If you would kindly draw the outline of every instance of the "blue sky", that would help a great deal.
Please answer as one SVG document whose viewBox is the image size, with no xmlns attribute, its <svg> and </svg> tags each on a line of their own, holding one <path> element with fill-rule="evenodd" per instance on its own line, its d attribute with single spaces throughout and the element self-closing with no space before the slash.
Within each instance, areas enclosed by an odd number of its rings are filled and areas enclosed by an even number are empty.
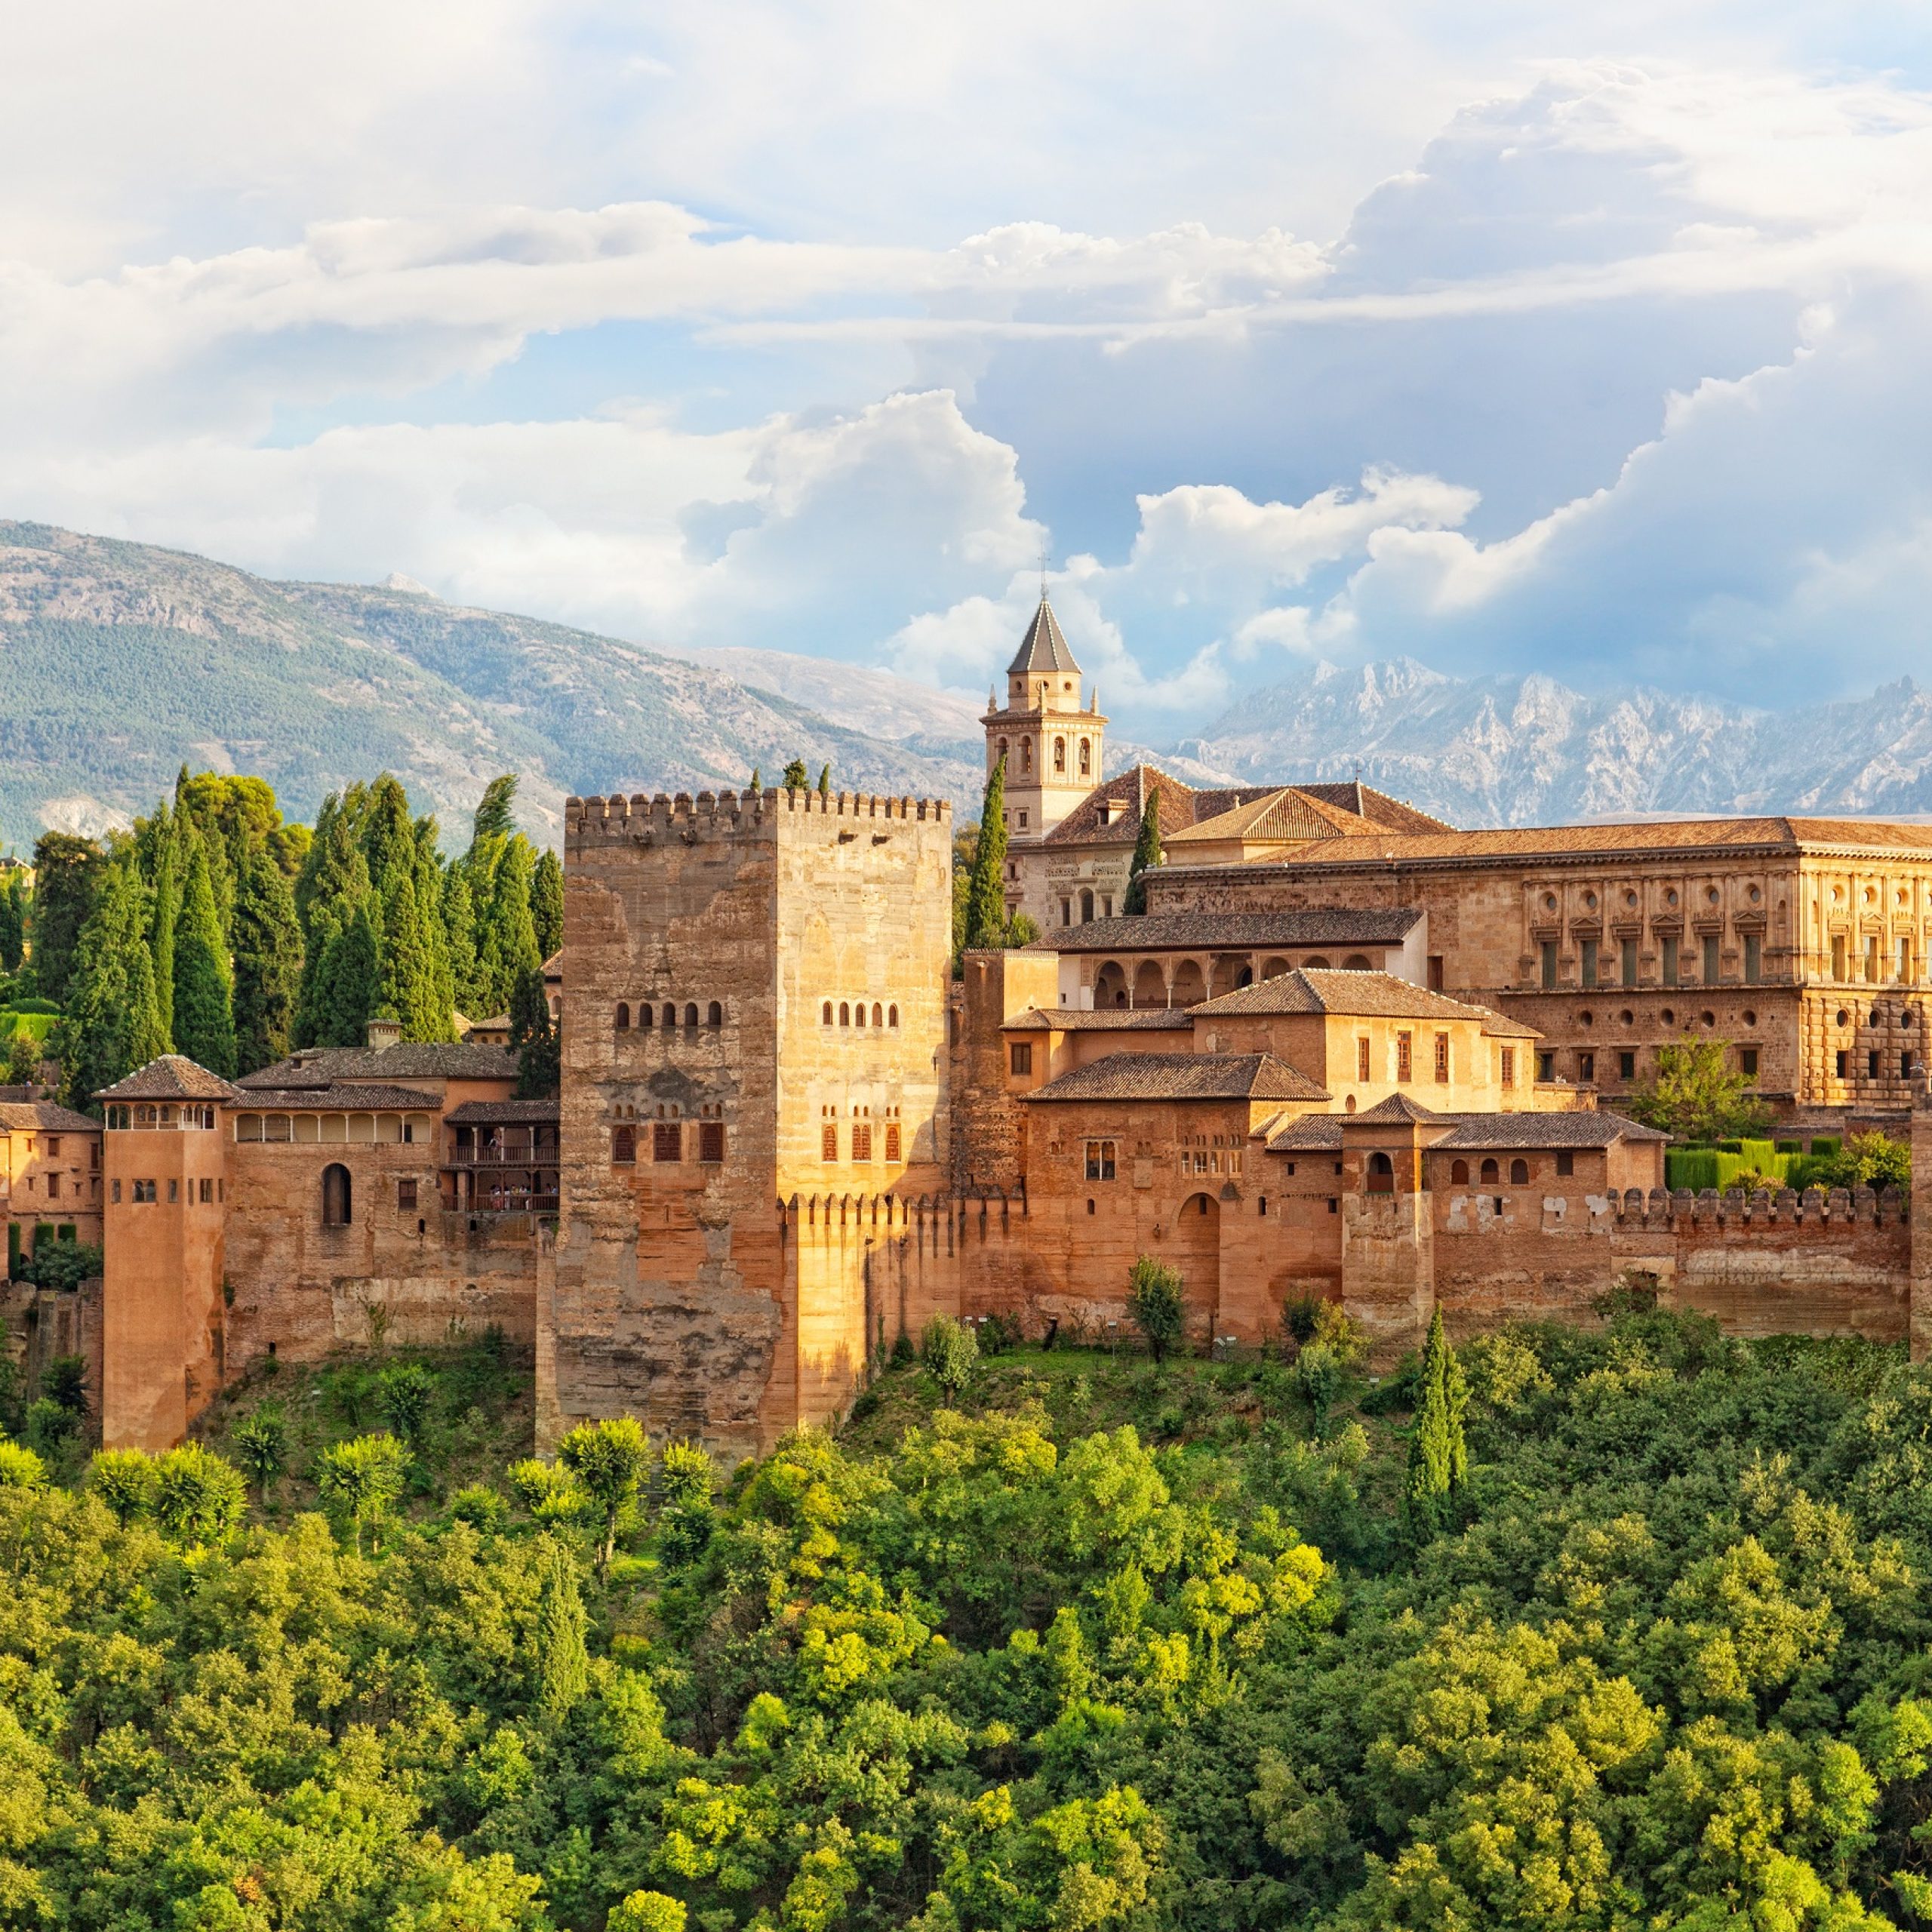
<svg viewBox="0 0 1932 1932">
<path fill-rule="evenodd" d="M 321 0 L 292 20 L 224 0 L 153 10 L 84 0 L 11 25 L 0 97 L 0 512 L 198 549 L 273 575 L 375 580 L 400 571 L 449 598 L 527 611 L 668 647 L 740 644 L 836 657 L 966 690 L 983 688 L 1026 619 L 1044 546 L 1062 620 L 1116 719 L 1150 740 L 1198 727 L 1260 684 L 1398 654 L 1457 672 L 1546 671 L 1587 688 L 1635 681 L 1777 703 L 1918 672 L 1932 584 L 1932 27 L 1907 5 L 1235 4 L 654 5 Z"/>
</svg>

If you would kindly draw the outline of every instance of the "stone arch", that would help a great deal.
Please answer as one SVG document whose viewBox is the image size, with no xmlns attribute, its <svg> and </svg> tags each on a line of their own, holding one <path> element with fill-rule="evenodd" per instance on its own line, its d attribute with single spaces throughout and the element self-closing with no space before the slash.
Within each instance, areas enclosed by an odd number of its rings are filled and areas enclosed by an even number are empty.
<svg viewBox="0 0 1932 1932">
<path fill-rule="evenodd" d="M 648 1030 L 652 1029 L 654 1022 L 653 1009 L 648 1002 L 640 1002 L 637 1008 L 637 1026 L 641 1029 Z"/>
<path fill-rule="evenodd" d="M 352 1224 L 352 1183 L 349 1168 L 341 1163 L 331 1163 L 324 1168 L 321 1177 L 321 1218 L 324 1226 L 345 1227 Z"/>
<path fill-rule="evenodd" d="M 838 1023 L 842 1028 L 851 1025 L 851 1011 L 849 1001 L 840 1001 L 838 1010 Z"/>
<path fill-rule="evenodd" d="M 832 1002 L 827 999 L 823 1003 L 822 1013 L 822 1025 L 829 1028 L 834 1023 L 834 1010 Z"/>
<path fill-rule="evenodd" d="M 1109 960 L 1102 965 L 1095 982 L 1094 1004 L 1097 1009 L 1124 1008 L 1128 1004 L 1128 989 L 1124 970 L 1118 961 Z"/>
<path fill-rule="evenodd" d="M 1091 922 L 1094 915 L 1094 897 L 1091 889 L 1082 888 L 1078 896 L 1081 923 Z"/>
<path fill-rule="evenodd" d="M 1343 961 L 1343 971 L 1373 971 L 1371 962 L 1365 955 L 1354 953 L 1347 956 Z"/>
<path fill-rule="evenodd" d="M 1272 955 L 1264 961 L 1261 971 L 1261 977 L 1264 980 L 1284 974 L 1291 969 L 1287 959 L 1278 955 Z"/>
<path fill-rule="evenodd" d="M 613 1132 L 611 1160 L 616 1164 L 634 1164 L 635 1159 L 635 1130 L 629 1125 L 620 1125 Z"/>
<path fill-rule="evenodd" d="M 1066 743 L 1064 737 L 1057 736 L 1053 741 L 1053 770 L 1056 774 L 1063 774 L 1066 769 Z"/>
<path fill-rule="evenodd" d="M 1175 968 L 1170 995 L 1172 1004 L 1178 1008 L 1201 1004 L 1208 996 L 1205 978 L 1200 961 L 1190 958 L 1179 961 Z"/>
<path fill-rule="evenodd" d="M 695 1029 L 699 1025 L 699 1009 L 695 1002 L 686 1004 L 684 1016 L 684 1024 L 687 1028 Z"/>
<path fill-rule="evenodd" d="M 1211 1340 L 1218 1320 L 1220 1276 L 1220 1202 L 1205 1191 L 1190 1196 L 1183 1204 L 1175 1220 L 1168 1257 L 1181 1275 L 1189 1328 L 1199 1335 Z"/>
<path fill-rule="evenodd" d="M 1083 737 L 1078 742 L 1078 774 L 1081 777 L 1091 777 L 1091 746 L 1089 740 Z"/>
<path fill-rule="evenodd" d="M 1023 773 L 1031 773 L 1033 764 L 1032 745 L 1030 737 L 1021 739 L 1020 743 L 1021 760 L 1021 770 Z"/>
<path fill-rule="evenodd" d="M 1466 1185 L 1469 1180 L 1469 1168 L 1466 1160 L 1459 1158 L 1451 1162 L 1450 1179 L 1452 1185 Z"/>
<path fill-rule="evenodd" d="M 1517 1186 L 1527 1185 L 1531 1179 L 1530 1165 L 1527 1160 L 1519 1157 L 1512 1161 L 1510 1171 L 1510 1184 Z"/>
<path fill-rule="evenodd" d="M 677 1011 L 674 1004 L 666 1002 L 662 1009 L 662 1026 L 667 1029 L 675 1029 L 677 1020 Z"/>
<path fill-rule="evenodd" d="M 1479 1172 L 1481 1181 L 1486 1185 L 1500 1183 L 1500 1171 L 1498 1161 L 1493 1157 L 1486 1158 L 1482 1161 Z"/>
<path fill-rule="evenodd" d="M 1132 1003 L 1136 1008 L 1160 1008 L 1168 1005 L 1168 993 L 1165 978 L 1159 963 L 1149 958 L 1141 962 L 1136 971 L 1133 983 Z"/>
<path fill-rule="evenodd" d="M 890 1005 L 888 1009 L 888 1025 L 889 1029 L 897 1029 L 900 1024 L 898 1005 L 895 1003 Z"/>
<path fill-rule="evenodd" d="M 1325 956 L 1317 955 L 1310 957 L 1303 962 L 1304 970 L 1330 970 L 1330 963 Z"/>
<path fill-rule="evenodd" d="M 879 1003 L 875 1001 L 872 1008 L 872 1025 L 875 1029 L 883 1026 L 882 1008 Z"/>
<path fill-rule="evenodd" d="M 724 1017 L 721 1003 L 715 1000 L 709 1003 L 706 1024 L 713 1029 L 722 1027 Z"/>
<path fill-rule="evenodd" d="M 616 1008 L 615 1023 L 616 1029 L 619 1031 L 630 1030 L 630 1010 L 628 1002 L 620 1001 Z"/>
<path fill-rule="evenodd" d="M 1394 1169 L 1392 1158 L 1387 1152 L 1378 1150 L 1370 1155 L 1367 1167 L 1366 1191 L 1371 1194 L 1392 1194 L 1395 1191 Z"/>
<path fill-rule="evenodd" d="M 862 999 L 854 1004 L 854 1024 L 862 1029 L 867 1023 L 867 1013 L 866 1003 Z"/>
<path fill-rule="evenodd" d="M 1211 996 L 1217 998 L 1235 990 L 1248 982 L 1240 976 L 1247 971 L 1247 962 L 1238 958 L 1222 957 L 1213 961 L 1210 983 Z"/>
</svg>

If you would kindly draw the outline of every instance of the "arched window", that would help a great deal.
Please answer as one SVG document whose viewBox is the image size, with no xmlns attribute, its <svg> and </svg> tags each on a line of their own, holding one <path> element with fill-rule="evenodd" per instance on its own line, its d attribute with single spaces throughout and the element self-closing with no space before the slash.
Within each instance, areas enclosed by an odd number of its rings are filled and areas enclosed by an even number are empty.
<svg viewBox="0 0 1932 1932">
<path fill-rule="evenodd" d="M 841 1001 L 839 1005 L 839 1026 L 848 1026 L 851 1024 L 849 1002 Z"/>
<path fill-rule="evenodd" d="M 699 1025 L 699 1009 L 695 1003 L 689 1003 L 685 1006 L 684 1023 L 686 1028 L 694 1029 Z"/>
<path fill-rule="evenodd" d="M 1484 1159 L 1480 1169 L 1480 1180 L 1485 1184 L 1496 1183 L 1500 1179 L 1500 1170 L 1498 1163 L 1494 1158 Z"/>
<path fill-rule="evenodd" d="M 630 1010 L 627 1002 L 620 1002 L 617 1005 L 615 1024 L 617 1030 L 629 1030 L 630 1025 Z"/>
<path fill-rule="evenodd" d="M 1395 1189 L 1394 1170 L 1390 1158 L 1386 1152 L 1377 1152 L 1371 1155 L 1367 1168 L 1367 1190 L 1371 1193 L 1392 1193 Z"/>
<path fill-rule="evenodd" d="M 1053 757 L 1053 768 L 1057 774 L 1063 774 L 1066 770 L 1066 742 L 1063 737 L 1056 737 L 1054 741 Z"/>
<path fill-rule="evenodd" d="M 1372 971 L 1371 962 L 1367 956 L 1358 953 L 1350 955 L 1344 960 L 1344 971 Z"/>
<path fill-rule="evenodd" d="M 899 1009 L 895 1003 L 888 1007 L 888 1023 L 890 1028 L 897 1029 L 900 1025 Z"/>
<path fill-rule="evenodd" d="M 640 1029 L 651 1029 L 654 1023 L 653 1010 L 650 1004 L 640 1002 L 637 1010 L 637 1025 Z"/>
<path fill-rule="evenodd" d="M 1329 970 L 1329 962 L 1325 957 L 1315 955 L 1303 962 L 1305 970 Z"/>
<path fill-rule="evenodd" d="M 1091 776 L 1091 746 L 1088 740 L 1083 739 L 1079 742 L 1078 753 L 1078 768 L 1080 775 L 1083 777 Z"/>
<path fill-rule="evenodd" d="M 667 1029 L 674 1029 L 676 1024 L 676 1008 L 674 1004 L 666 1003 L 662 1009 L 662 1026 Z"/>
<path fill-rule="evenodd" d="M 1030 772 L 1032 768 L 1032 761 L 1030 739 L 1023 739 L 1021 742 L 1021 769 L 1023 773 Z"/>
<path fill-rule="evenodd" d="M 1008 741 L 1004 737 L 1001 737 L 996 742 L 996 760 L 1004 760 L 1008 754 Z"/>
<path fill-rule="evenodd" d="M 862 1028 L 866 1025 L 866 1006 L 863 1001 L 856 1003 L 854 1009 L 854 1023 L 857 1026 Z"/>
<path fill-rule="evenodd" d="M 1452 1162 L 1451 1170 L 1451 1179 L 1452 1185 L 1463 1185 L 1468 1183 L 1469 1177 L 1469 1164 L 1466 1160 L 1457 1158 Z"/>
<path fill-rule="evenodd" d="M 829 1027 L 833 1024 L 833 1008 L 832 1001 L 827 1000 L 823 1004 L 822 1015 L 822 1025 Z"/>
<path fill-rule="evenodd" d="M 1079 896 L 1081 923 L 1091 922 L 1094 917 L 1094 894 L 1091 889 L 1082 888 Z"/>
<path fill-rule="evenodd" d="M 331 1163 L 324 1169 L 321 1178 L 322 1221 L 325 1226 L 348 1226 L 352 1222 L 352 1183 L 349 1170 L 340 1163 Z"/>
<path fill-rule="evenodd" d="M 635 1161 L 635 1130 L 629 1125 L 620 1125 L 614 1130 L 612 1139 L 612 1161 L 614 1164 L 634 1164 Z"/>
<path fill-rule="evenodd" d="M 724 1020 L 721 1004 L 715 1000 L 709 1004 L 706 1023 L 712 1028 L 721 1028 Z"/>
<path fill-rule="evenodd" d="M 876 1029 L 883 1024 L 881 1006 L 878 1003 L 874 1003 L 872 1010 L 872 1024 Z"/>
<path fill-rule="evenodd" d="M 1512 1161 L 1510 1173 L 1510 1180 L 1512 1185 L 1526 1185 L 1530 1179 L 1530 1168 L 1527 1161 L 1520 1158 Z"/>
</svg>

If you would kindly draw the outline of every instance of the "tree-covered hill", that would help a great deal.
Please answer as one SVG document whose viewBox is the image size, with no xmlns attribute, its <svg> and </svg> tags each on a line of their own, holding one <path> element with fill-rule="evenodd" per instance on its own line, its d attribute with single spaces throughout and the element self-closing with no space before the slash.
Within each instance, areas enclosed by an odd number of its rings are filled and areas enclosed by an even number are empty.
<svg viewBox="0 0 1932 1932">
<path fill-rule="evenodd" d="M 48 1485 L 24 1450 L 0 1447 L 0 1924 L 75 1927 L 704 1932 L 1427 1927 L 1442 1932 L 1812 1932 L 1931 1920 L 1932 1376 L 1865 1343 L 1731 1343 L 1700 1319 L 1631 1312 L 1600 1328 L 1513 1331 L 1373 1389 L 1311 1348 L 1294 1367 L 1017 1352 L 982 1362 L 952 1410 L 918 1368 L 888 1374 L 841 1438 L 802 1435 L 714 1493 L 706 1458 L 618 1423 L 576 1434 L 557 1463 L 518 1463 L 496 1485 L 408 1496 L 410 1438 L 368 1433 L 322 1448 L 324 1517 L 238 1524 L 239 1481 L 195 1449 L 155 1465 L 107 1458 L 82 1490 Z M 1445 1430 L 1467 1450 L 1466 1476 L 1420 1509 L 1411 1438 Z M 248 1416 L 228 1415 L 221 1440 L 245 1454 Z M 1403 1405 L 1427 1386 L 1429 1423 L 1418 1430 Z"/>
<path fill-rule="evenodd" d="M 592 634 L 513 616 L 446 605 L 421 592 L 272 583 L 186 553 L 0 520 L 0 834 L 23 851 L 45 824 L 92 832 L 142 811 L 183 763 L 267 778 L 293 817 L 312 817 L 325 793 L 374 771 L 391 770 L 454 823 L 466 817 L 494 772 L 518 769 L 533 831 L 555 827 L 562 797 L 572 792 L 744 787 L 755 766 L 771 779 L 793 756 L 832 766 L 841 787 L 966 798 L 977 781 L 973 761 L 867 736 L 717 672 Z"/>
</svg>

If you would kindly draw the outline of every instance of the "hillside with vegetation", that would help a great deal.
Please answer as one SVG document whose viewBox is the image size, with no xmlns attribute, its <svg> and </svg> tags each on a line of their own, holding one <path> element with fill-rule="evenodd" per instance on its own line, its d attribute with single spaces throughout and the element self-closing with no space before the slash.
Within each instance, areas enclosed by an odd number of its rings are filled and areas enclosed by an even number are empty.
<svg viewBox="0 0 1932 1932">
<path fill-rule="evenodd" d="M 840 1437 L 802 1434 L 724 1481 L 700 1451 L 608 1423 L 470 1481 L 448 1433 L 498 1401 L 487 1349 L 364 1364 L 359 1395 L 318 1378 L 252 1391 L 223 1414 L 206 1449 L 52 1466 L 20 1446 L 0 1451 L 0 1920 L 71 1928 L 577 1928 L 579 1932 L 1132 1928 L 1854 1928 L 1932 1919 L 1932 1711 L 1924 1663 L 1932 1627 L 1932 1376 L 1863 1343 L 1744 1343 L 1632 1302 L 1599 1327 L 1512 1330 L 1368 1382 L 1334 1321 L 1263 1361 L 1218 1362 L 943 1343 L 879 1380 Z"/>
<path fill-rule="evenodd" d="M 743 788 L 755 767 L 773 774 L 792 755 L 833 765 L 846 788 L 965 798 L 977 784 L 977 758 L 872 737 L 724 673 L 608 638 L 519 617 L 446 605 L 421 591 L 272 583 L 190 554 L 0 520 L 0 648 L 11 674 L 0 682 L 0 828 L 23 850 L 43 826 L 94 836 L 143 811 L 182 764 L 259 775 L 274 786 L 293 815 L 312 818 L 327 794 L 374 771 L 391 771 L 451 820 L 471 810 L 492 774 L 511 768 L 525 774 L 524 806 L 533 827 L 556 830 L 569 792 Z"/>
</svg>

